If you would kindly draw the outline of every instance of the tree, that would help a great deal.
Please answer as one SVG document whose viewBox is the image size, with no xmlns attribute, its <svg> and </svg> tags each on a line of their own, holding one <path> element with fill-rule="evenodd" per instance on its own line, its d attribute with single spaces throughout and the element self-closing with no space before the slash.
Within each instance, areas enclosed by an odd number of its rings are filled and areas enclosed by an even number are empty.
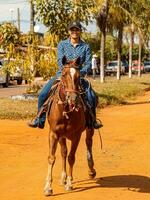
<svg viewBox="0 0 150 200">
<path fill-rule="evenodd" d="M 149 0 L 136 0 L 138 1 L 130 0 L 131 1 L 123 0 L 114 0 L 114 3 L 118 4 L 118 5 L 126 14 L 128 18 L 130 29 L 130 41 L 129 60 L 129 78 L 131 78 L 132 74 L 131 68 L 132 64 L 132 53 L 134 37 L 134 30 L 137 30 L 139 34 L 139 68 L 138 73 L 139 77 L 141 75 L 140 68 L 141 62 L 141 58 L 142 44 L 149 38 L 150 16 L 150 4 Z"/>
<path fill-rule="evenodd" d="M 117 32 L 118 34 L 117 51 L 118 49 L 118 64 L 119 62 L 117 73 L 117 79 L 120 79 L 120 65 L 122 45 L 123 28 L 126 25 L 130 26 L 130 33 L 131 39 L 130 39 L 129 64 L 129 77 L 131 77 L 132 73 L 131 69 L 132 63 L 132 52 L 134 35 L 133 34 L 133 25 L 138 30 L 139 34 L 139 71 L 138 75 L 140 76 L 140 65 L 141 57 L 142 45 L 146 39 L 146 41 L 148 41 L 150 28 L 150 4 L 149 0 L 116 0 L 95 0 L 96 4 L 94 11 L 94 15 L 97 20 L 98 28 L 99 26 L 101 33 L 102 31 L 101 46 L 101 82 L 104 82 L 104 63 L 105 57 L 104 59 L 105 45 L 106 35 L 109 30 L 110 26 L 112 27 L 112 32 Z"/>
<path fill-rule="evenodd" d="M 60 39 L 63 39 L 68 36 L 68 32 L 67 30 L 69 23 L 75 20 L 85 23 L 86 25 L 88 24 L 90 19 L 91 19 L 91 14 L 90 10 L 94 5 L 94 0 L 56 0 L 49 0 L 51 1 L 43 0 L 34 0 L 34 4 L 36 9 L 36 15 L 39 20 L 42 21 L 45 26 L 47 26 L 51 34 L 55 34 L 59 36 Z"/>
<path fill-rule="evenodd" d="M 20 37 L 21 35 L 19 31 L 13 24 L 9 23 L 4 23 L 0 25 L 0 34 L 2 38 L 1 43 L 1 47 L 5 49 L 11 44 L 15 45 L 19 45 L 20 43 Z"/>
<path fill-rule="evenodd" d="M 94 54 L 98 52 L 99 50 L 99 46 L 100 42 L 101 34 L 102 33 L 98 32 L 95 34 L 90 33 L 86 32 L 83 32 L 82 35 L 83 40 L 85 40 L 89 45 L 93 53 Z"/>
<path fill-rule="evenodd" d="M 107 22 L 108 14 L 110 6 L 110 0 L 106 0 L 98 2 L 97 2 L 99 9 L 97 13 L 96 14 L 96 18 L 98 27 L 99 27 L 102 34 L 101 37 L 101 51 L 100 49 L 101 54 L 100 65 L 100 69 L 101 75 L 100 73 L 101 82 L 103 83 L 105 78 L 104 69 L 104 63 L 105 57 L 104 59 L 105 49 L 106 34 Z"/>
<path fill-rule="evenodd" d="M 117 5 L 113 5 L 112 3 L 112 5 L 109 12 L 107 26 L 108 32 L 109 32 L 115 37 L 116 37 L 117 42 L 116 40 L 117 57 L 118 61 L 117 74 L 117 79 L 119 80 L 121 77 L 120 73 L 121 71 L 121 54 L 122 50 L 123 36 L 123 32 L 124 26 L 126 23 L 126 18 L 124 13 Z"/>
</svg>

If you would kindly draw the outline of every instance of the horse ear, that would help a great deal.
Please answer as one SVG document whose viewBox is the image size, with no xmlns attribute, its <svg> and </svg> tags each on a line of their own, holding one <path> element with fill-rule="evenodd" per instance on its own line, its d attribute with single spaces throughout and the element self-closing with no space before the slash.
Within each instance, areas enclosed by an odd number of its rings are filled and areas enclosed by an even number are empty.
<svg viewBox="0 0 150 200">
<path fill-rule="evenodd" d="M 65 65 L 67 63 L 67 59 L 66 56 L 63 56 L 62 60 L 62 64 Z"/>
<path fill-rule="evenodd" d="M 79 57 L 75 60 L 75 63 L 78 67 L 80 64 L 80 57 Z"/>
</svg>

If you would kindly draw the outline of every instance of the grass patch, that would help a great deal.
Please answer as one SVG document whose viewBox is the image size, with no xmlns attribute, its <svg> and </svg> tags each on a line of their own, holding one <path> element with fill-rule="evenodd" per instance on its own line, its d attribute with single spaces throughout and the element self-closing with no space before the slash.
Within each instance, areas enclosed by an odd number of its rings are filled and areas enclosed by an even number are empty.
<svg viewBox="0 0 150 200">
<path fill-rule="evenodd" d="M 0 119 L 29 119 L 34 118 L 37 112 L 37 100 L 29 100 L 31 101 L 23 100 L 13 100 L 9 98 L 3 98 L 5 99 L 0 99 Z"/>
<path fill-rule="evenodd" d="M 127 101 L 132 99 L 133 100 L 136 96 L 141 95 L 145 92 L 145 91 L 150 90 L 150 74 L 145 74 L 140 78 L 134 75 L 130 80 L 127 76 L 123 76 L 121 80 L 119 81 L 114 77 L 106 77 L 106 82 L 102 84 L 99 79 L 96 79 L 96 81 L 91 80 L 92 85 L 99 97 L 100 101 L 99 107 L 104 107 L 108 105 L 111 105 L 126 104 Z M 37 110 L 37 99 L 28 101 L 26 100 L 13 100 L 9 98 L 3 98 L 5 99 L 0 99 L 0 119 L 31 119 L 36 116 Z"/>
<path fill-rule="evenodd" d="M 93 87 L 97 93 L 99 97 L 100 101 L 100 107 L 104 107 L 108 105 L 113 105 L 124 104 L 129 100 L 134 99 L 136 96 L 141 95 L 146 91 L 150 90 L 150 74 L 145 74 L 141 77 L 133 76 L 130 80 L 127 76 L 123 76 L 119 81 L 114 77 L 106 77 L 106 80 L 104 84 L 100 83 L 100 80 L 93 81 L 93 79 L 91 82 Z"/>
</svg>

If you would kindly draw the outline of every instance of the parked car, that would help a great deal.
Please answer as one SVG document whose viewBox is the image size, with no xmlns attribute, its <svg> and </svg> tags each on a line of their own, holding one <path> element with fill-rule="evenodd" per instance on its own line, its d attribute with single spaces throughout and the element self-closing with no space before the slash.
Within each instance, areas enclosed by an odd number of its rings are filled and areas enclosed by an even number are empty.
<svg viewBox="0 0 150 200">
<path fill-rule="evenodd" d="M 1 83 L 3 87 L 8 87 L 9 85 L 10 78 L 9 73 L 5 73 L 3 70 L 3 62 L 4 61 L 0 60 L 0 85 Z"/>
<path fill-rule="evenodd" d="M 150 61 L 144 61 L 144 72 L 150 72 Z"/>
<path fill-rule="evenodd" d="M 109 61 L 106 66 L 105 69 L 106 76 L 107 75 L 115 75 L 117 72 L 118 65 L 118 61 L 117 60 L 115 61 Z M 124 63 L 121 61 L 121 71 L 120 72 L 122 75 L 125 74 L 126 71 Z"/>
<path fill-rule="evenodd" d="M 13 70 L 13 74 L 11 71 L 10 76 L 10 80 L 13 80 L 11 81 L 16 80 L 18 85 L 21 85 L 23 80 L 23 73 L 20 67 L 18 66 L 16 66 L 14 72 Z M 4 59 L 4 62 L 7 64 L 9 62 L 15 62 L 15 59 L 14 58 L 10 58 L 10 59 L 8 62 L 8 59 Z"/>
<path fill-rule="evenodd" d="M 138 73 L 138 68 L 139 68 L 138 64 L 138 60 L 136 60 L 132 62 L 132 68 L 131 66 L 132 72 L 133 73 Z M 141 62 L 140 67 L 141 73 L 144 73 L 144 64 L 142 63 Z"/>
</svg>

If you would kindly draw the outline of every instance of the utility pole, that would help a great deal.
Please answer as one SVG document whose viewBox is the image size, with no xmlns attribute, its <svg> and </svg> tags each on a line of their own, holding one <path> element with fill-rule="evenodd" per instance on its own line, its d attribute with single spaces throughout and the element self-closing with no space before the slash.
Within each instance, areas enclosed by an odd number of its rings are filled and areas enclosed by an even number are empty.
<svg viewBox="0 0 150 200">
<path fill-rule="evenodd" d="M 13 17 L 14 13 L 14 9 L 12 8 L 9 9 L 11 16 L 11 23 L 14 24 L 14 20 Z"/>
<path fill-rule="evenodd" d="M 34 7 L 33 2 L 34 1 L 30 0 L 30 31 L 33 35 L 34 31 L 34 24 L 35 26 L 34 21 Z"/>
<path fill-rule="evenodd" d="M 20 10 L 21 9 L 17 8 L 17 15 L 18 27 L 19 32 L 20 30 Z"/>
</svg>

